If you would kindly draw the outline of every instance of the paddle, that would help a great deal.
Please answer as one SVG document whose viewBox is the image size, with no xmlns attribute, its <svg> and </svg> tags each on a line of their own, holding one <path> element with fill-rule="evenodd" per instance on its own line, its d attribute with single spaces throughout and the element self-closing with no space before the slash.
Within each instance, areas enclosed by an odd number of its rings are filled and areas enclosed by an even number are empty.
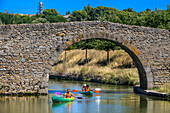
<svg viewBox="0 0 170 113">
<path fill-rule="evenodd" d="M 102 89 L 98 88 L 95 88 L 95 90 L 100 91 Z"/>
<path fill-rule="evenodd" d="M 74 96 L 78 99 L 83 99 L 83 97 L 78 97 Z"/>
<path fill-rule="evenodd" d="M 100 93 L 98 92 L 102 89 L 99 88 L 95 88 L 95 91 L 92 92 L 96 93 Z"/>
<path fill-rule="evenodd" d="M 79 95 L 75 96 L 77 99 L 83 99 L 82 94 L 77 94 Z"/>
<path fill-rule="evenodd" d="M 72 92 L 78 92 L 78 90 L 73 89 Z"/>
<path fill-rule="evenodd" d="M 78 99 L 89 99 L 86 97 L 75 97 Z"/>
<path fill-rule="evenodd" d="M 61 95 L 61 93 L 59 92 L 55 92 L 56 95 Z"/>
<path fill-rule="evenodd" d="M 96 89 L 91 89 L 91 91 L 95 90 L 100 91 L 102 89 L 100 88 L 94 88 Z M 78 92 L 78 90 L 74 89 L 73 88 L 72 92 Z"/>
<path fill-rule="evenodd" d="M 96 90 L 92 92 L 96 93 L 100 93 L 99 92 L 98 90 Z"/>
</svg>

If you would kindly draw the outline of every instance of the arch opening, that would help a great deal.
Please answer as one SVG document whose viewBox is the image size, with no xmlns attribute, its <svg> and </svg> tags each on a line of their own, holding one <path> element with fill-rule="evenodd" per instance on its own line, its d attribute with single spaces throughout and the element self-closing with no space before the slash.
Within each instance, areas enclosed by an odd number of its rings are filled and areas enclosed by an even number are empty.
<svg viewBox="0 0 170 113">
<path fill-rule="evenodd" d="M 146 73 L 141 62 L 136 54 L 130 49 L 121 43 L 117 41 L 112 40 L 103 38 L 91 38 L 93 39 L 97 39 L 102 40 L 100 39 L 104 40 L 109 41 L 113 43 L 117 46 L 120 46 L 124 51 L 125 49 L 125 53 L 126 51 L 132 59 L 138 71 L 139 79 L 140 83 L 140 87 L 143 89 L 147 89 L 147 80 Z M 69 42 L 69 45 L 66 41 L 67 47 L 64 48 L 62 52 L 69 47 L 74 44 L 76 44 L 80 42 L 83 41 L 88 40 L 92 40 L 90 39 L 83 39 L 80 41 L 80 40 L 76 42 L 72 43 Z"/>
</svg>

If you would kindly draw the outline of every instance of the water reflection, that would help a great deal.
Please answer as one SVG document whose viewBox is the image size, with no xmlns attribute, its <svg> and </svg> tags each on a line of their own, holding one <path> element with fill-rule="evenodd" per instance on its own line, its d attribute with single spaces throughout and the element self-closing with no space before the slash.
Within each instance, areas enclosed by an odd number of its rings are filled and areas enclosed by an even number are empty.
<svg viewBox="0 0 170 113">
<path fill-rule="evenodd" d="M 66 111 L 68 113 L 72 112 L 71 111 L 71 106 L 72 102 L 67 102 L 63 103 L 53 103 L 52 106 L 52 112 L 55 113 L 60 113 L 61 111 L 61 113 Z"/>
<path fill-rule="evenodd" d="M 13 96 L 14 97 L 8 96 L 4 96 L 0 97 L 0 113 L 169 113 L 170 109 L 170 102 L 168 101 L 160 100 L 146 96 L 142 95 L 138 95 L 133 93 L 132 87 L 126 87 L 116 86 L 117 90 L 114 85 L 108 85 L 92 83 L 87 83 L 92 87 L 99 87 L 103 89 L 104 90 L 106 85 L 106 89 L 109 89 L 109 92 L 101 92 L 89 97 L 84 95 L 83 99 L 74 99 L 76 100 L 72 102 L 60 103 L 52 103 L 51 96 L 56 94 L 53 93 L 55 92 L 50 92 L 48 96 L 25 96 L 21 97 Z M 62 93 L 64 93 L 65 88 L 80 89 L 83 83 L 76 82 L 54 81 L 50 81 L 49 84 L 49 89 L 56 89 Z M 77 95 L 81 92 L 77 93 L 74 94 Z"/>
<path fill-rule="evenodd" d="M 0 97 L 0 113 L 48 113 L 50 112 L 48 100 L 48 96 L 25 96 L 21 97 L 13 96 L 14 97 L 8 96 L 4 96 Z"/>
</svg>

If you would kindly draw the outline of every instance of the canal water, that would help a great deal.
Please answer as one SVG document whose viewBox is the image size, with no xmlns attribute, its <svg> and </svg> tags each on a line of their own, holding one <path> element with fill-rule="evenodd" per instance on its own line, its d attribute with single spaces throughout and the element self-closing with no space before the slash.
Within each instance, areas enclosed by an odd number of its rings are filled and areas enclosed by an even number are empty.
<svg viewBox="0 0 170 113">
<path fill-rule="evenodd" d="M 72 89 L 80 90 L 84 83 L 85 82 L 75 81 L 62 81 L 50 80 L 49 83 L 49 95 L 47 96 L 24 96 L 20 97 L 16 96 L 4 96 L 0 97 L 0 113 L 170 113 L 170 102 L 168 101 L 161 100 L 161 99 L 137 94 L 133 93 L 133 87 L 127 86 L 119 86 L 103 84 L 95 83 L 85 83 L 89 85 L 90 85 L 91 88 L 100 88 L 103 90 L 98 93 L 94 94 L 93 95 L 92 97 L 88 97 L 81 95 L 78 94 L 81 92 L 77 92 L 73 94 L 76 96 L 81 96 L 84 98 L 80 99 L 75 99 L 75 101 L 71 102 L 53 104 L 51 98 L 51 96 L 55 95 L 55 92 L 65 93 L 66 89 L 70 88 L 68 89 L 74 90 Z"/>
</svg>

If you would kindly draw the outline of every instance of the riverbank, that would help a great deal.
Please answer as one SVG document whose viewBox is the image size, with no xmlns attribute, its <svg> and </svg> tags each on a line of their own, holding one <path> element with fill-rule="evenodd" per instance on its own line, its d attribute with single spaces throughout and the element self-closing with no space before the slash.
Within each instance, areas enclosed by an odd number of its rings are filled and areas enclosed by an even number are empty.
<svg viewBox="0 0 170 113">
<path fill-rule="evenodd" d="M 147 89 L 149 90 L 144 90 L 139 87 L 140 86 L 135 86 L 134 88 L 134 92 L 139 94 L 143 94 L 149 96 L 159 97 L 165 99 L 163 100 L 167 100 L 170 101 L 170 93 L 166 92 L 159 92 L 159 90 L 157 91 L 158 90 L 153 90 L 149 89 L 151 90 Z M 156 88 L 159 89 L 161 88 Z"/>
<path fill-rule="evenodd" d="M 165 93 L 170 95 L 170 84 L 165 84 L 164 86 L 151 88 L 147 89 L 149 90 L 153 90 L 161 93 Z"/>
<path fill-rule="evenodd" d="M 51 75 L 59 77 L 63 77 L 65 79 L 70 79 L 86 81 L 93 81 L 97 82 L 104 83 L 119 85 L 135 85 L 139 84 L 139 78 L 137 69 L 136 69 L 132 63 L 132 59 L 131 58 L 124 50 L 120 50 L 110 51 L 110 64 L 107 63 L 107 55 L 106 51 L 99 51 L 95 50 L 91 49 L 93 50 L 88 50 L 88 55 L 87 53 L 88 58 L 88 62 L 89 63 L 85 64 L 85 50 L 73 50 L 67 51 L 66 56 L 66 63 L 64 62 L 65 60 L 65 53 L 63 52 L 59 57 L 51 71 Z"/>
</svg>

